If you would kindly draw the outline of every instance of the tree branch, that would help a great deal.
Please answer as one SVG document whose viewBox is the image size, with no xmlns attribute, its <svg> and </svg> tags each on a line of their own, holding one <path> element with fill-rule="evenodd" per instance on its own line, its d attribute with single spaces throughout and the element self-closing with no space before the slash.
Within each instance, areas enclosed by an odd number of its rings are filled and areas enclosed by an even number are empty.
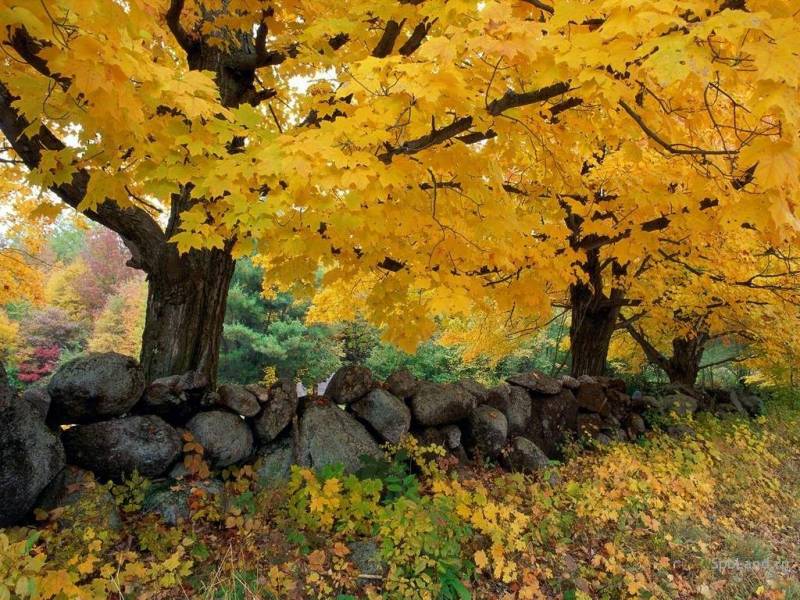
<svg viewBox="0 0 800 600">
<path fill-rule="evenodd" d="M 441 129 L 436 129 L 434 126 L 429 134 L 402 144 L 396 147 L 386 145 L 386 151 L 378 155 L 379 160 L 387 164 L 391 163 L 394 156 L 402 154 L 409 155 L 415 154 L 427 148 L 444 142 L 469 129 L 472 125 L 473 120 L 471 116 L 456 119 L 453 123 Z"/>
<path fill-rule="evenodd" d="M 372 51 L 372 56 L 378 58 L 383 58 L 391 54 L 395 43 L 400 33 L 405 20 L 405 19 L 399 22 L 390 19 L 386 24 L 382 35 L 378 43 Z"/>
<path fill-rule="evenodd" d="M 169 28 L 179 45 L 188 53 L 194 48 L 195 44 L 180 23 L 181 14 L 184 8 L 185 0 L 170 0 L 170 6 L 165 16 L 167 24 Z"/>
<path fill-rule="evenodd" d="M 629 106 L 624 100 L 620 99 L 618 103 L 629 116 L 633 119 L 646 135 L 663 148 L 672 154 L 679 155 L 722 155 L 727 156 L 739 154 L 737 150 L 717 150 L 685 147 L 667 142 L 646 124 L 640 115 Z"/>
<path fill-rule="evenodd" d="M 570 90 L 570 86 L 569 82 L 560 82 L 529 92 L 518 93 L 512 90 L 508 90 L 501 98 L 494 100 L 487 105 L 487 110 L 491 116 L 497 116 L 509 109 L 517 107 L 546 101 L 566 93 Z"/>
<path fill-rule="evenodd" d="M 96 208 L 83 213 L 92 220 L 118 233 L 131 251 L 133 256 L 132 266 L 148 271 L 155 267 L 159 254 L 166 243 L 166 238 L 158 224 L 146 211 L 136 207 L 122 208 L 112 199 L 107 199 Z M 46 126 L 41 125 L 37 134 L 30 136 L 23 133 L 30 127 L 30 123 L 14 108 L 13 103 L 17 98 L 13 96 L 4 83 L 0 81 L 0 129 L 15 152 L 30 170 L 36 169 L 41 162 L 42 150 L 60 151 L 66 147 Z M 74 173 L 71 182 L 51 186 L 50 190 L 68 205 L 77 210 L 86 194 L 90 178 L 89 172 L 81 167 Z"/>
</svg>

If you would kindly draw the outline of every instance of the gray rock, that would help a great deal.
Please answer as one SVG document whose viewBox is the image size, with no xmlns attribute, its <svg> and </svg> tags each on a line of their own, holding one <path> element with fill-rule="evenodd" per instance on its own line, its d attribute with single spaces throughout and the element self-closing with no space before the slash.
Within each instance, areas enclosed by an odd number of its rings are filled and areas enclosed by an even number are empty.
<svg viewBox="0 0 800 600">
<path fill-rule="evenodd" d="M 479 405 L 470 416 L 470 437 L 472 444 L 480 451 L 483 456 L 492 457 L 498 456 L 506 443 L 508 435 L 508 423 L 506 417 L 500 410 L 488 405 Z"/>
<path fill-rule="evenodd" d="M 532 416 L 525 436 L 532 441 L 551 458 L 558 458 L 561 454 L 561 447 L 569 435 L 577 431 L 577 415 L 578 409 L 575 397 L 569 389 L 562 389 L 557 395 L 540 395 L 532 394 Z"/>
<path fill-rule="evenodd" d="M 385 381 L 385 386 L 388 391 L 397 397 L 404 400 L 411 397 L 417 389 L 418 382 L 414 375 L 406 368 L 402 368 L 392 373 Z"/>
<path fill-rule="evenodd" d="M 251 455 L 254 449 L 253 433 L 247 423 L 241 417 L 226 411 L 216 410 L 196 414 L 186 425 L 187 429 L 191 432 L 194 438 L 205 450 L 205 456 L 215 468 L 222 468 L 243 461 Z"/>
<path fill-rule="evenodd" d="M 261 405 L 267 404 L 269 401 L 269 388 L 262 385 L 256 384 L 248 384 L 244 386 L 246 390 L 253 394 Z M 295 390 L 298 388 L 295 386 Z"/>
<path fill-rule="evenodd" d="M 270 387 L 266 402 L 261 411 L 252 421 L 257 438 L 262 443 L 267 443 L 277 438 L 291 422 L 297 411 L 298 403 L 296 388 L 291 382 L 284 380 L 279 380 Z"/>
<path fill-rule="evenodd" d="M 257 397 L 251 391 L 240 385 L 232 384 L 223 384 L 218 387 L 217 391 L 219 398 L 219 404 L 231 410 L 235 413 L 244 417 L 255 417 L 261 410 L 261 406 Z"/>
<path fill-rule="evenodd" d="M 371 372 L 367 367 L 359 365 L 347 365 L 340 368 L 334 375 L 328 384 L 325 391 L 325 397 L 337 404 L 348 404 L 364 396 L 377 386 L 373 378 Z"/>
<path fill-rule="evenodd" d="M 179 456 L 182 448 L 181 438 L 176 430 L 159 417 L 152 415 L 145 416 L 133 416 L 73 427 L 63 432 L 62 437 L 68 462 L 91 471 L 100 479 L 112 479 L 118 481 L 136 471 L 142 476 L 153 478 L 166 473 Z"/>
<path fill-rule="evenodd" d="M 348 543 L 351 552 L 350 559 L 357 569 L 359 577 L 359 582 L 372 583 L 374 578 L 383 577 L 388 569 L 388 565 L 382 560 L 379 548 L 377 544 L 374 540 L 359 540 Z"/>
<path fill-rule="evenodd" d="M 451 451 L 462 447 L 462 433 L 461 429 L 458 425 L 452 424 L 439 427 L 428 427 L 423 429 L 418 435 L 420 442 L 424 445 L 437 445 Z"/>
<path fill-rule="evenodd" d="M 396 444 L 408 433 L 411 421 L 411 413 L 405 403 L 390 393 L 382 389 L 374 389 L 361 399 L 351 404 L 350 407 L 355 414 L 368 423 L 376 431 L 380 434 L 385 441 Z"/>
<path fill-rule="evenodd" d="M 148 385 L 145 390 L 140 402 L 135 407 L 137 413 L 157 415 L 174 425 L 182 425 L 201 409 L 204 398 L 208 390 L 209 380 L 205 374 L 193 370 L 180 375 L 174 375 L 157 379 Z"/>
<path fill-rule="evenodd" d="M 30 404 L 14 398 L 11 391 L 4 392 L 0 381 L 0 396 L 7 394 L 8 404 L 0 405 L 0 527 L 14 525 L 24 518 L 34 507 L 38 496 L 65 466 L 65 454 L 60 440 L 45 425 L 36 409 Z"/>
<path fill-rule="evenodd" d="M 508 424 L 508 433 L 509 437 L 521 435 L 527 430 L 532 416 L 532 401 L 531 397 L 525 388 L 505 384 L 501 384 L 489 390 L 486 403 L 501 411 L 506 417 Z"/>
<path fill-rule="evenodd" d="M 611 406 L 607 400 L 605 391 L 602 385 L 598 383 L 581 383 L 576 396 L 577 403 L 580 408 L 606 416 L 611 414 Z"/>
<path fill-rule="evenodd" d="M 315 404 L 307 408 L 300 421 L 299 450 L 299 463 L 317 469 L 328 465 L 342 464 L 347 472 L 354 472 L 362 466 L 361 455 L 367 455 L 377 458 L 384 456 L 376 442 L 360 422 L 333 404 Z"/>
<path fill-rule="evenodd" d="M 696 432 L 690 427 L 686 425 L 680 424 L 670 425 L 666 430 L 666 433 L 670 436 L 677 439 L 682 439 L 687 437 L 692 438 L 696 437 Z"/>
<path fill-rule="evenodd" d="M 224 488 L 221 482 L 213 479 L 205 481 L 193 482 L 171 482 L 167 484 L 158 484 L 154 489 L 150 489 L 142 505 L 142 512 L 157 514 L 166 525 L 174 526 L 181 522 L 190 520 L 191 512 L 189 502 L 193 495 L 199 492 L 208 497 L 212 498 L 218 507 L 222 508 L 224 503 Z"/>
<path fill-rule="evenodd" d="M 290 436 L 285 436 L 280 439 L 274 441 L 268 445 L 260 448 L 257 452 L 257 459 L 255 463 L 255 472 L 257 483 L 263 487 L 270 487 L 288 480 L 291 474 L 291 467 L 294 462 L 292 443 Z"/>
<path fill-rule="evenodd" d="M 511 448 L 508 457 L 508 461 L 510 469 L 516 472 L 531 473 L 543 470 L 549 466 L 549 460 L 542 450 L 531 441 L 523 437 L 515 437 L 511 443 Z"/>
<path fill-rule="evenodd" d="M 579 388 L 581 382 L 577 379 L 569 375 L 562 375 L 558 378 L 562 386 L 563 387 L 574 391 Z"/>
<path fill-rule="evenodd" d="M 614 441 L 610 436 L 604 433 L 598 433 L 594 438 L 594 442 L 599 446 L 606 446 L 611 445 Z"/>
<path fill-rule="evenodd" d="M 540 371 L 536 370 L 530 372 L 513 376 L 506 379 L 509 383 L 523 387 L 533 392 L 541 394 L 554 395 L 559 393 L 562 389 L 562 385 L 560 381 L 546 375 Z"/>
<path fill-rule="evenodd" d="M 455 384 L 460 386 L 475 397 L 477 404 L 482 404 L 486 402 L 489 390 L 482 384 L 470 378 L 459 381 Z"/>
<path fill-rule="evenodd" d="M 762 399 L 758 396 L 751 394 L 743 394 L 738 398 L 741 404 L 752 418 L 762 415 L 764 412 L 764 404 Z"/>
<path fill-rule="evenodd" d="M 55 520 L 63 531 L 79 523 L 83 526 L 91 525 L 101 530 L 119 530 L 122 524 L 116 500 L 108 489 L 97 484 L 91 472 L 68 464 L 55 478 L 40 495 L 37 508 L 49 512 L 57 508 L 61 509 Z"/>
<path fill-rule="evenodd" d="M 434 426 L 454 423 L 469 417 L 472 411 L 477 405 L 476 397 L 461 386 L 454 384 L 444 384 L 421 381 L 411 401 L 412 413 L 417 422 L 424 426 Z"/>
<path fill-rule="evenodd" d="M 444 446 L 446 449 L 453 450 L 462 446 L 462 432 L 460 427 L 454 424 L 446 425 L 439 429 L 443 437 L 444 442 Z"/>
<path fill-rule="evenodd" d="M 53 376 L 47 389 L 52 401 L 47 421 L 52 424 L 88 423 L 98 421 L 125 414 L 136 404 L 142 395 L 145 385 L 144 373 L 140 365 L 132 358 L 113 353 L 95 353 L 73 359 L 61 367 Z"/>
<path fill-rule="evenodd" d="M 29 403 L 36 411 L 40 416 L 43 421 L 46 420 L 49 411 L 51 400 L 49 395 L 45 389 L 41 387 L 35 387 L 33 388 L 29 388 L 22 393 L 21 397 L 22 401 Z"/>
<path fill-rule="evenodd" d="M 627 424 L 630 436 L 634 438 L 645 433 L 646 431 L 646 426 L 644 420 L 639 414 L 631 413 L 627 419 Z"/>
<path fill-rule="evenodd" d="M 601 416 L 595 413 L 582 413 L 577 416 L 577 427 L 579 436 L 583 437 L 592 438 L 596 437 L 601 431 L 603 427 L 603 420 Z"/>
<path fill-rule="evenodd" d="M 686 394 L 680 393 L 675 393 L 661 398 L 657 401 L 661 412 L 666 413 L 676 412 L 680 416 L 686 416 L 692 414 L 697 411 L 698 405 L 697 399 Z"/>
</svg>

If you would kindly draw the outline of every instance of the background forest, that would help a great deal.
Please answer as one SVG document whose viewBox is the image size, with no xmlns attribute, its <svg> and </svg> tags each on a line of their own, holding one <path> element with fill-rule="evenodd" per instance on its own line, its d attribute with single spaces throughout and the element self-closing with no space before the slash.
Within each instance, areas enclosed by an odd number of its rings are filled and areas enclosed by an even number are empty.
<svg viewBox="0 0 800 600">
<path fill-rule="evenodd" d="M 423 343 L 412 355 L 381 339 L 381 332 L 361 318 L 322 324 L 308 321 L 308 303 L 295 301 L 290 293 L 262 289 L 263 271 L 250 260 L 238 261 L 228 297 L 219 369 L 220 382 L 255 383 L 285 376 L 309 386 L 324 381 L 343 364 L 365 364 L 383 379 L 398 368 L 407 367 L 419 378 L 447 383 L 469 376 L 490 385 L 512 374 L 536 368 L 554 376 L 569 372 L 568 312 L 556 310 L 550 324 L 540 330 L 529 332 L 510 346 L 513 350 L 466 355 L 459 343 L 441 343 L 442 331 Z M 8 240 L 5 257 L 10 261 L 16 253 L 32 271 L 30 285 L 40 291 L 4 304 L 0 313 L 0 347 L 12 381 L 18 388 L 44 383 L 59 366 L 82 353 L 114 351 L 136 357 L 140 352 L 148 285 L 142 273 L 127 266 L 130 254 L 114 232 L 75 219 L 61 219 L 47 230 L 46 241 L 32 253 L 16 240 Z M 609 369 L 646 387 L 668 381 L 662 371 L 648 362 L 643 352 L 624 330 L 618 331 L 612 344 Z M 748 356 L 746 346 L 718 342 L 706 348 L 698 383 L 708 385 L 733 385 L 750 372 L 740 361 Z"/>
</svg>

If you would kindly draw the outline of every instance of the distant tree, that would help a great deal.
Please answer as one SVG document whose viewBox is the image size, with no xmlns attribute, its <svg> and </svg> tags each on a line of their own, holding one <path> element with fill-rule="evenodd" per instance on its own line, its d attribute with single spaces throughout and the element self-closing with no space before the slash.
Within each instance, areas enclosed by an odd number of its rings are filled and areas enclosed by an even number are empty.
<svg viewBox="0 0 800 600">
<path fill-rule="evenodd" d="M 318 325 L 305 324 L 307 305 L 295 302 L 290 294 L 278 293 L 266 299 L 261 290 L 263 275 L 262 271 L 248 260 L 241 260 L 237 264 L 228 298 L 219 367 L 219 380 L 246 383 L 261 381 L 267 369 L 273 369 L 276 374 L 312 384 L 324 379 L 340 365 L 338 343 L 329 327 Z"/>
<path fill-rule="evenodd" d="M 118 235 L 110 230 L 94 226 L 85 236 L 85 243 L 80 252 L 80 258 L 85 265 L 90 275 L 77 280 L 73 284 L 76 292 L 92 316 L 96 315 L 103 310 L 109 298 L 123 285 L 134 277 L 138 277 L 138 281 L 143 282 L 143 278 L 141 272 L 128 267 L 126 263 L 130 260 L 130 253 L 124 246 Z"/>
<path fill-rule="evenodd" d="M 147 289 L 142 277 L 138 276 L 118 286 L 118 291 L 109 298 L 105 306 L 98 315 L 92 335 L 88 343 L 88 350 L 95 352 L 106 352 L 113 351 L 132 356 L 139 356 L 145 315 L 147 294 Z"/>
</svg>

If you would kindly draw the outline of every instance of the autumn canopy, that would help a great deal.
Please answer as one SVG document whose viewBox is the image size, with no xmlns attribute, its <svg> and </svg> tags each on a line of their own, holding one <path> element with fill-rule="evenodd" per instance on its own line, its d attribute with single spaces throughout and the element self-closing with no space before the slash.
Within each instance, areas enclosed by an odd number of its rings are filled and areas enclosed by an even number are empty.
<svg viewBox="0 0 800 600">
<path fill-rule="evenodd" d="M 315 297 L 317 317 L 360 311 L 401 345 L 412 346 L 444 321 L 453 334 L 491 348 L 549 321 L 555 306 L 570 310 L 573 374 L 602 372 L 613 330 L 624 326 L 645 348 L 650 358 L 677 370 L 676 379 L 689 378 L 693 367 L 680 364 L 692 345 L 716 336 L 769 334 L 774 347 L 793 345 L 778 323 L 796 315 L 795 289 L 800 143 L 800 15 L 789 0 L 355 0 L 344 2 L 293 0 L 129 0 L 122 2 L 88 0 L 0 1 L 0 115 L 4 201 L 32 219 L 46 219 L 73 208 L 120 235 L 150 284 L 141 360 L 150 379 L 194 368 L 214 375 L 227 291 L 236 258 L 254 255 L 267 272 L 265 284 Z M 26 273 L 2 262 L 4 288 L 20 287 Z M 682 356 L 664 356 L 664 339 Z"/>
</svg>

